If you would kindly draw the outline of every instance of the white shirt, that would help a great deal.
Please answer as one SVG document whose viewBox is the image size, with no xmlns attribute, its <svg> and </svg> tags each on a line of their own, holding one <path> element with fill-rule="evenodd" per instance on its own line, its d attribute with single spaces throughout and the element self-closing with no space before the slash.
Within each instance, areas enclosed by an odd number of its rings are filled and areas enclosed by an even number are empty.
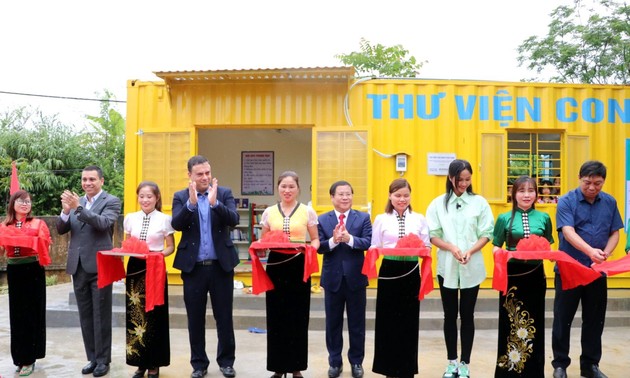
<svg viewBox="0 0 630 378">
<path fill-rule="evenodd" d="M 394 248 L 399 240 L 398 231 L 399 231 L 398 220 L 395 211 L 389 213 L 385 213 L 377 215 L 374 222 L 372 231 L 371 248 Z M 405 212 L 405 234 L 413 233 L 420 237 L 420 238 L 429 249 L 431 245 L 429 235 L 429 229 L 428 224 L 425 218 L 422 214 L 415 212 L 411 212 L 407 209 Z"/>
<path fill-rule="evenodd" d="M 149 213 L 150 221 L 146 239 L 150 251 L 160 251 L 164 250 L 165 237 L 172 234 L 176 231 L 171 227 L 171 216 L 165 214 L 159 211 L 155 210 L 153 212 Z M 140 234 L 142 229 L 143 219 L 145 214 L 142 210 L 134 213 L 127 214 L 124 219 L 123 227 L 125 233 L 137 238 L 140 238 Z"/>
</svg>

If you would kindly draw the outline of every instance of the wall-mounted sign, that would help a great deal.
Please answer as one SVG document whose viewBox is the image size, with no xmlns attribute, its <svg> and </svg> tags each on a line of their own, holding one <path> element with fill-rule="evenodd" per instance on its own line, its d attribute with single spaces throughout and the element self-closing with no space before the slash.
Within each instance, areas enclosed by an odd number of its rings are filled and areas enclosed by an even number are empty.
<svg viewBox="0 0 630 378">
<path fill-rule="evenodd" d="M 451 162 L 456 159 L 456 153 L 428 153 L 427 163 L 428 167 L 428 175 L 448 175 L 448 168 Z"/>
<path fill-rule="evenodd" d="M 242 151 L 241 162 L 241 195 L 274 195 L 274 151 Z"/>
</svg>

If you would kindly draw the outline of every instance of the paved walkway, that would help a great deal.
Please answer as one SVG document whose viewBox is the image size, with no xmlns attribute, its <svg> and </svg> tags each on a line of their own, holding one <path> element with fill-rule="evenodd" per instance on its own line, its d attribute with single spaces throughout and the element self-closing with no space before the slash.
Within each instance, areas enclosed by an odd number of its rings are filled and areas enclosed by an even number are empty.
<svg viewBox="0 0 630 378">
<path fill-rule="evenodd" d="M 81 367 L 85 365 L 86 360 L 79 328 L 47 328 L 47 357 L 37 362 L 32 378 L 53 377 L 92 377 L 80 375 Z M 235 365 L 237 376 L 242 378 L 267 377 L 272 374 L 265 370 L 266 346 L 266 338 L 264 334 L 249 333 L 245 330 L 236 330 L 237 358 Z M 601 368 L 611 378 L 627 376 L 623 372 L 627 370 L 627 361 L 630 354 L 630 328 L 610 327 L 604 331 L 604 350 Z M 441 331 L 420 331 L 419 377 L 440 377 L 444 366 L 446 354 Z M 477 331 L 471 366 L 472 376 L 476 378 L 492 378 L 496 356 L 496 330 L 491 330 Z M 171 365 L 161 370 L 160 376 L 164 378 L 188 378 L 192 370 L 189 364 L 188 334 L 186 329 L 172 329 L 170 334 L 171 340 Z M 8 303 L 8 295 L 0 295 L 0 374 L 2 378 L 17 377 L 10 354 Z M 327 356 L 324 331 L 310 331 L 309 336 L 309 369 L 304 372 L 305 377 L 327 377 Z M 113 331 L 113 352 L 111 370 L 108 377 L 118 378 L 131 377 L 135 368 L 125 365 L 124 350 L 124 328 L 116 327 Z M 366 342 L 365 377 L 382 377 L 371 372 L 374 336 L 373 330 L 368 330 Z M 49 301 L 54 296 L 63 296 L 67 298 L 71 285 L 62 284 L 48 290 Z M 216 334 L 214 330 L 207 330 L 208 354 L 212 357 L 216 352 Z M 575 362 L 579 361 L 579 329 L 573 329 L 572 356 Z M 552 376 L 550 339 L 551 331 L 546 330 L 548 368 L 547 377 Z M 218 378 L 222 376 L 213 360 L 209 368 L 208 378 Z M 574 364 L 568 370 L 569 377 L 579 377 L 579 367 Z M 348 365 L 341 377 L 351 377 Z"/>
</svg>

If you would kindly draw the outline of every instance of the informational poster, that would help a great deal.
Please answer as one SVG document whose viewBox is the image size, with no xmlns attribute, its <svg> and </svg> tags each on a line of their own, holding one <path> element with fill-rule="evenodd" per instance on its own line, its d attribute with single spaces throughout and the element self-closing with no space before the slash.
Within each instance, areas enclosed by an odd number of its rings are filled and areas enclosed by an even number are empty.
<svg viewBox="0 0 630 378">
<path fill-rule="evenodd" d="M 241 195 L 274 195 L 274 151 L 242 151 L 241 172 Z"/>
<path fill-rule="evenodd" d="M 456 159 L 456 153 L 428 153 L 427 159 L 428 163 L 428 175 L 448 175 L 448 168 L 451 162 Z"/>
</svg>

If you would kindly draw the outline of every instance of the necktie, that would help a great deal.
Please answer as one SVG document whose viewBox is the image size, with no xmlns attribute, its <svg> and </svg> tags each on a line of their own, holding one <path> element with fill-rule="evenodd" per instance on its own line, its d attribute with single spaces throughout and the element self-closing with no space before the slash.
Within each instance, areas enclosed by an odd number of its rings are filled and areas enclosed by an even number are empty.
<svg viewBox="0 0 630 378">
<path fill-rule="evenodd" d="M 150 217 L 149 215 L 145 215 L 143 219 L 142 226 L 140 234 L 139 239 L 142 240 L 146 241 L 148 230 L 150 222 Z"/>
<path fill-rule="evenodd" d="M 345 214 L 340 214 L 339 219 L 339 224 L 340 226 L 344 226 L 345 225 L 344 222 Z"/>
<path fill-rule="evenodd" d="M 522 215 L 523 235 L 524 238 L 529 238 L 530 234 L 530 229 L 529 225 L 528 214 L 527 212 L 523 212 Z"/>
<path fill-rule="evenodd" d="M 405 230 L 405 214 L 404 214 L 401 216 L 400 217 L 397 213 L 398 225 L 398 237 L 399 239 L 402 238 L 406 235 Z"/>
</svg>

